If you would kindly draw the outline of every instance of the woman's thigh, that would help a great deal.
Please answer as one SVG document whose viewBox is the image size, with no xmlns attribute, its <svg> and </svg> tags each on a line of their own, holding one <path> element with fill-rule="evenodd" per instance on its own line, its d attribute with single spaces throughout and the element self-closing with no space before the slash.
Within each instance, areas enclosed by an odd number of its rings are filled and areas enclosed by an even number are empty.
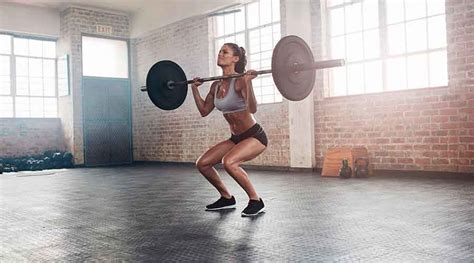
<svg viewBox="0 0 474 263">
<path fill-rule="evenodd" d="M 251 137 L 240 142 L 232 148 L 223 156 L 224 162 L 239 163 L 251 160 L 255 158 L 263 152 L 266 148 L 265 144 L 264 146 L 258 139 Z"/>
<path fill-rule="evenodd" d="M 197 163 L 199 165 L 209 166 L 213 166 L 216 164 L 221 163 L 223 156 L 227 154 L 235 145 L 232 141 L 228 140 L 225 140 L 215 145 L 208 150 L 199 157 Z"/>
</svg>

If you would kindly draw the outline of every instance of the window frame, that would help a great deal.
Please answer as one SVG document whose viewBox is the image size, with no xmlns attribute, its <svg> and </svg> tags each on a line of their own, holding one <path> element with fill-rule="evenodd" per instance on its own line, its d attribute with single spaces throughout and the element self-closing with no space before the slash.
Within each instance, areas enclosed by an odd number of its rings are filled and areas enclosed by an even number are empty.
<svg viewBox="0 0 474 263">
<path fill-rule="evenodd" d="M 351 32 L 346 32 L 336 35 L 331 35 L 331 24 L 330 13 L 331 9 L 342 8 L 344 12 L 344 19 L 346 19 L 345 7 L 357 3 L 363 4 L 365 0 L 353 0 L 349 2 L 342 1 L 342 3 L 329 7 L 328 2 L 331 0 L 326 0 L 323 13 L 326 26 L 324 44 L 327 51 L 327 56 L 333 59 L 337 59 L 332 57 L 332 49 L 331 40 L 335 37 L 344 37 L 344 53 L 347 58 L 347 35 L 362 33 L 362 47 L 364 58 L 356 61 L 347 61 L 344 67 L 345 73 L 345 94 L 335 94 L 334 87 L 334 83 L 331 76 L 327 74 L 328 82 L 328 91 L 324 97 L 342 97 L 347 96 L 378 93 L 442 87 L 447 87 L 449 79 L 446 79 L 446 84 L 442 85 L 430 84 L 433 80 L 431 76 L 431 64 L 429 60 L 430 54 L 443 51 L 447 54 L 447 37 L 446 43 L 443 47 L 429 48 L 429 19 L 435 17 L 446 17 L 446 8 L 443 13 L 428 14 L 428 10 L 429 0 L 425 0 L 425 6 L 426 14 L 422 17 L 406 19 L 406 0 L 403 1 L 404 12 L 403 15 L 403 20 L 391 23 L 388 23 L 387 1 L 391 0 L 377 0 L 378 8 L 378 26 L 373 28 L 364 29 L 362 19 L 362 29 Z M 380 60 L 382 76 L 381 89 L 376 91 L 367 90 L 367 86 L 366 69 L 363 70 L 363 92 L 355 93 L 350 92 L 348 82 L 349 84 L 347 69 L 347 65 L 360 65 L 365 68 L 365 63 L 375 62 Z M 426 85 L 422 87 L 409 87 L 408 58 L 417 55 L 426 55 L 426 77 Z M 422 21 L 426 21 L 425 29 L 426 31 L 426 48 L 415 51 L 408 51 L 407 24 L 417 21 Z M 404 79 L 404 86 L 401 88 L 390 89 L 388 81 L 388 77 L 387 60 L 393 59 L 402 58 L 403 60 L 405 74 Z M 404 29 L 404 51 L 396 54 L 390 54 L 389 50 L 388 27 L 394 25 L 402 25 Z M 374 58 L 365 58 L 365 40 L 364 33 L 372 30 L 378 30 L 379 52 L 379 56 Z M 363 20 L 363 6 L 361 6 L 362 11 L 361 16 Z M 448 65 L 446 63 L 446 70 Z"/>
<path fill-rule="evenodd" d="M 12 97 L 12 108 L 13 112 L 12 117 L 2 117 L 0 118 L 29 119 L 55 119 L 59 118 L 59 109 L 58 105 L 59 101 L 58 90 L 58 65 L 57 48 L 58 38 L 54 37 L 32 35 L 1 31 L 0 29 L 0 35 L 6 35 L 10 36 L 10 40 L 11 50 L 10 54 L 0 54 L 3 56 L 10 56 L 10 95 L 0 95 L 2 97 Z M 40 96 L 24 95 L 17 95 L 17 89 L 16 58 L 27 58 L 25 59 L 35 58 L 45 60 L 50 60 L 54 62 L 54 96 L 45 96 L 44 93 Z M 42 117 L 37 117 L 31 116 L 31 109 L 29 108 L 29 117 L 19 117 L 17 111 L 16 102 L 16 98 L 41 98 L 43 99 L 48 98 L 52 98 L 56 99 L 56 106 L 55 117 L 45 117 L 44 100 L 43 103 L 43 108 Z M 54 42 L 55 44 L 55 53 L 54 57 L 39 57 L 27 55 L 15 55 L 15 39 L 19 39 L 34 40 Z M 42 80 L 44 81 L 44 76 L 42 76 Z M 28 73 L 28 80 L 30 77 Z M 30 90 L 27 91 L 30 93 Z"/>
<path fill-rule="evenodd" d="M 253 68 L 250 58 L 252 51 L 250 45 L 250 32 L 263 29 L 268 27 L 272 29 L 272 51 L 275 46 L 273 36 L 273 26 L 279 26 L 280 37 L 281 39 L 282 30 L 281 1 L 277 0 L 280 8 L 279 16 L 277 21 L 273 21 L 273 1 L 271 1 L 272 6 L 271 11 L 271 15 L 272 19 L 270 23 L 263 24 L 250 28 L 248 25 L 248 6 L 254 3 L 259 3 L 261 0 L 255 0 L 241 4 L 233 5 L 221 9 L 217 11 L 212 15 L 211 20 L 213 31 L 213 35 L 211 36 L 212 48 L 213 51 L 210 62 L 215 60 L 215 54 L 218 54 L 218 49 L 217 44 L 218 40 L 242 34 L 245 36 L 245 44 L 247 60 L 247 69 L 249 66 L 253 69 L 258 70 L 270 69 L 268 68 Z M 224 34 L 220 36 L 217 36 L 217 17 L 221 11 L 225 15 L 227 11 L 243 8 L 245 23 L 243 30 L 234 32 L 229 34 Z M 275 84 L 273 83 L 272 87 L 274 100 L 271 102 L 258 102 L 258 105 L 265 105 L 282 103 L 284 99 Z M 219 68 L 215 63 L 211 63 L 212 67 L 212 71 L 214 75 L 220 75 Z M 264 53 L 261 51 L 254 54 L 259 54 Z M 275 100 L 276 96 L 280 98 L 280 100 Z M 234 29 L 235 27 L 235 19 L 234 21 Z"/>
</svg>

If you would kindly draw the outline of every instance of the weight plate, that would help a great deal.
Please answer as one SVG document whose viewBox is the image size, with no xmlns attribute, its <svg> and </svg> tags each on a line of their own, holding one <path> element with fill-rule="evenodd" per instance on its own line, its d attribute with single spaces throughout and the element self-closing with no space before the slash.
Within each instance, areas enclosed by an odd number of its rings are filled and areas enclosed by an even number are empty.
<svg viewBox="0 0 474 263">
<path fill-rule="evenodd" d="M 147 75 L 146 84 L 148 94 L 153 103 L 159 108 L 165 110 L 173 110 L 181 106 L 186 97 L 188 88 L 186 84 L 176 86 L 168 87 L 168 81 L 178 82 L 187 80 L 184 72 L 178 64 L 168 60 L 164 60 L 156 63 L 152 66 Z"/>
</svg>

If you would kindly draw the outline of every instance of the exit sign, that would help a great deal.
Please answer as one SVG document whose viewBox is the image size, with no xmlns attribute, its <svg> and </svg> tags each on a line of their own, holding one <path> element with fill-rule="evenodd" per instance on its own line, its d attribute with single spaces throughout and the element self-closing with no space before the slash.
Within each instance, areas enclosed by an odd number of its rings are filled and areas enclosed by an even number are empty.
<svg viewBox="0 0 474 263">
<path fill-rule="evenodd" d="M 112 28 L 111 26 L 97 25 L 96 26 L 96 32 L 100 34 L 105 34 L 109 35 L 112 34 Z"/>
</svg>

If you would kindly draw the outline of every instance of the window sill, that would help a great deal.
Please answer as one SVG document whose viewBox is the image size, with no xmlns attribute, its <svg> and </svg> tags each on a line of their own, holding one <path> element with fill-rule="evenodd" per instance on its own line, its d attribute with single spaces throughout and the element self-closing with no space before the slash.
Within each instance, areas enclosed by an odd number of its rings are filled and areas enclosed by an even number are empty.
<svg viewBox="0 0 474 263">
<path fill-rule="evenodd" d="M 448 87 L 447 85 L 445 86 L 428 87 L 411 89 L 397 90 L 384 91 L 368 93 L 354 94 L 347 95 L 333 96 L 325 96 L 324 99 L 335 99 L 353 97 L 367 96 L 388 94 L 407 93 L 424 91 L 428 91 L 440 89 L 447 89 Z"/>
</svg>

